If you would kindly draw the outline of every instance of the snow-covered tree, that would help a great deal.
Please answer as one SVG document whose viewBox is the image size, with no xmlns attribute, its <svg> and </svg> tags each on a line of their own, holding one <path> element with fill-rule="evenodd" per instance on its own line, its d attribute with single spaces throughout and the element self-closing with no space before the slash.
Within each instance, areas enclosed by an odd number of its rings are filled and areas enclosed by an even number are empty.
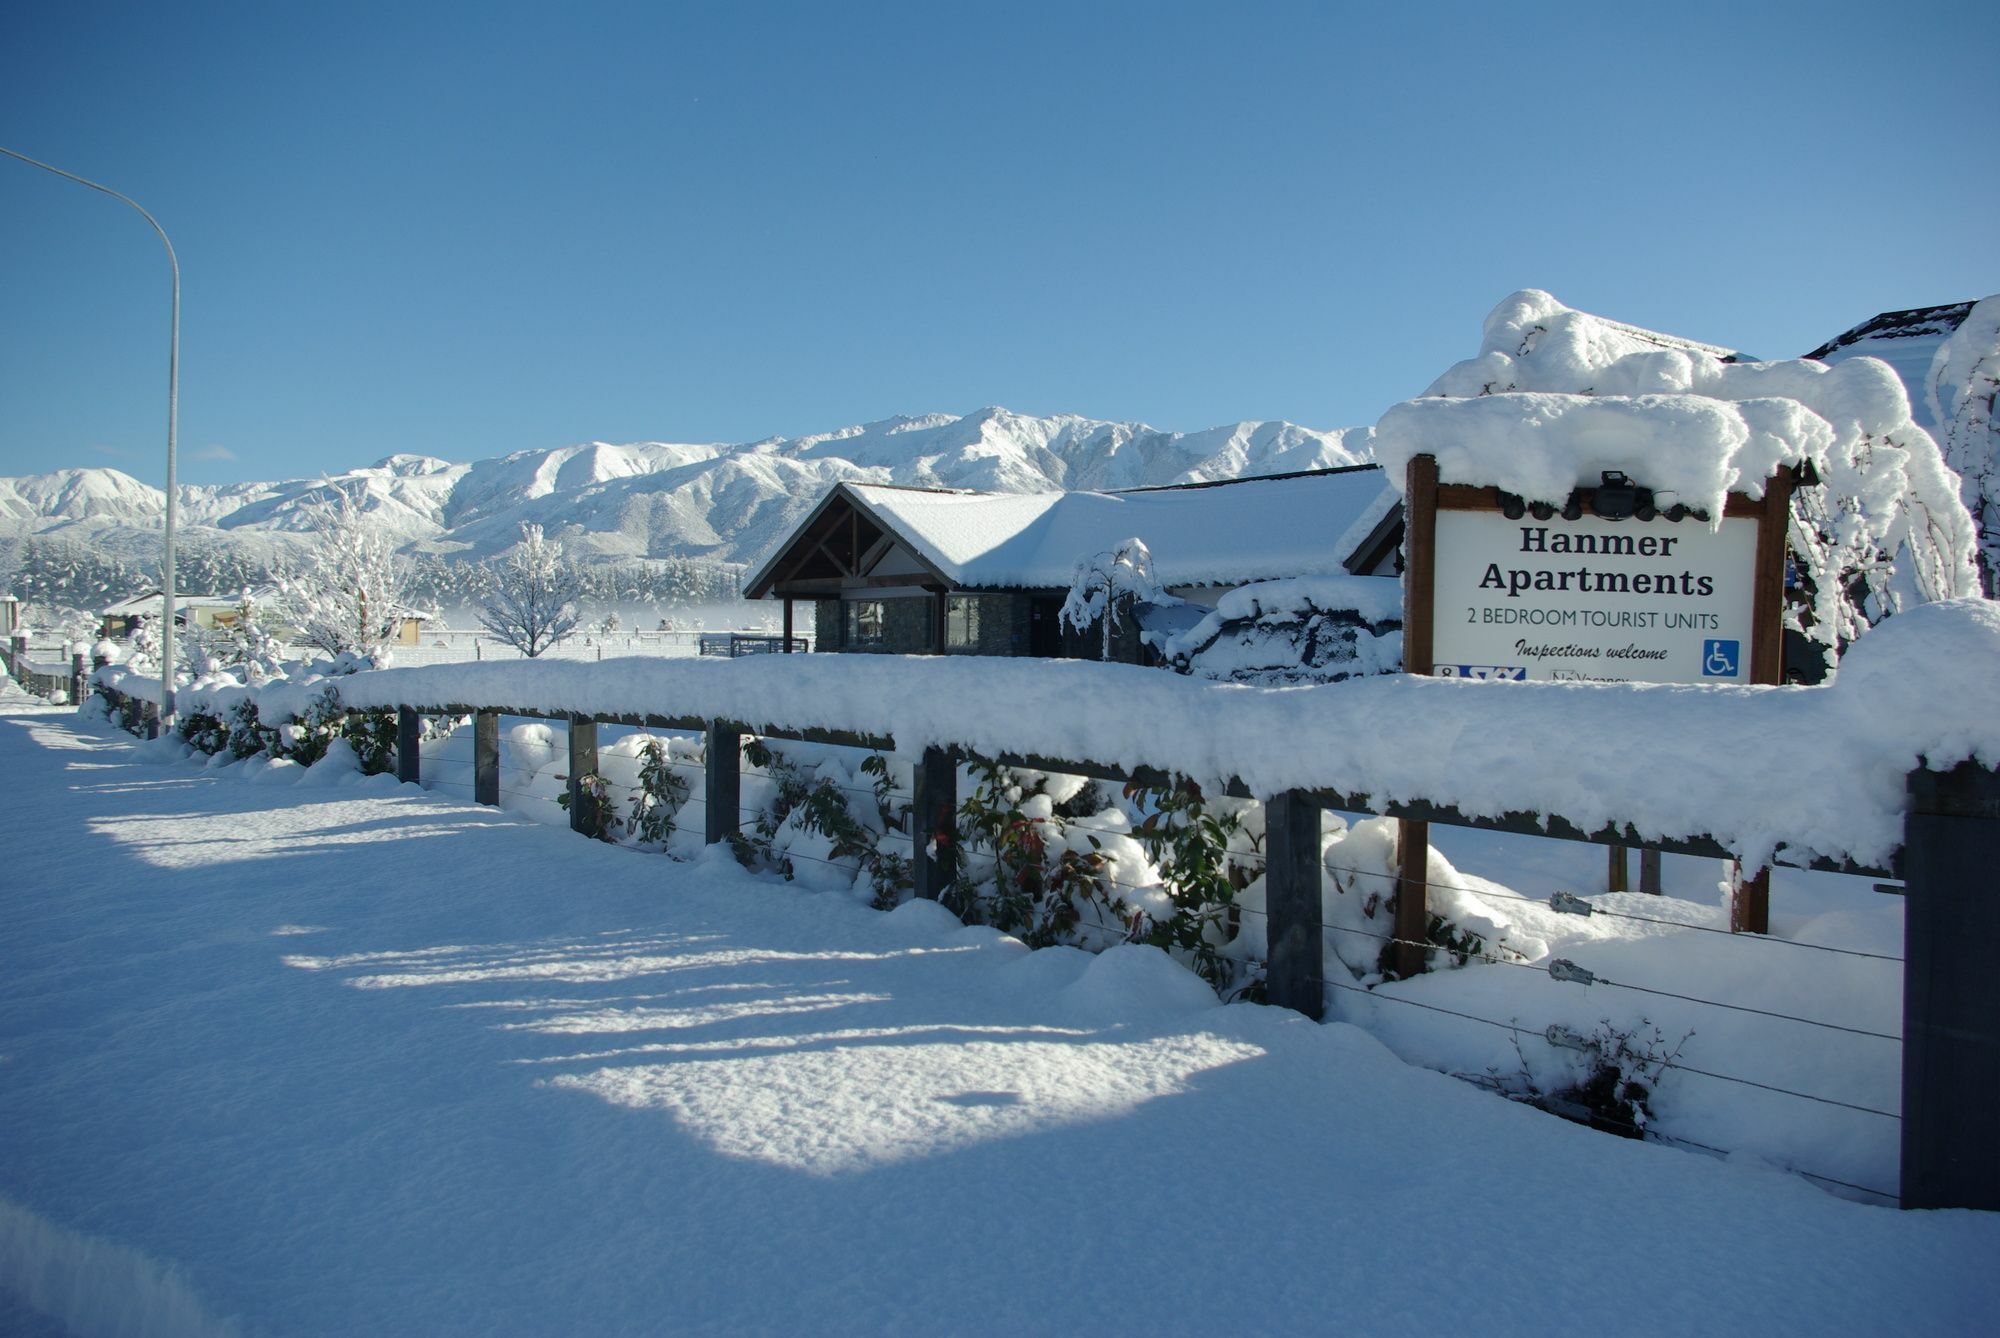
<svg viewBox="0 0 2000 1338">
<path fill-rule="evenodd" d="M 280 673 L 285 656 L 284 644 L 267 625 L 252 593 L 246 589 L 240 596 L 234 620 L 216 627 L 204 637 L 204 648 L 220 667 L 240 671 L 246 682 L 254 684 Z"/>
<path fill-rule="evenodd" d="M 290 619 L 307 642 L 332 654 L 382 659 L 405 613 L 405 568 L 387 537 L 371 524 L 367 516 L 342 496 L 337 505 L 319 508 L 315 543 L 308 549 L 298 569 L 282 582 L 282 598 Z"/>
<path fill-rule="evenodd" d="M 1167 593 L 1155 578 L 1150 552 L 1146 544 L 1136 536 L 1122 541 L 1112 549 L 1080 559 L 1059 616 L 1061 623 L 1083 634 L 1095 622 L 1102 622 L 1102 659 L 1111 659 L 1114 626 L 1119 616 L 1137 603 L 1178 604 L 1183 601 Z"/>
<path fill-rule="evenodd" d="M 1953 335 L 1936 351 L 1928 380 L 1930 405 L 1945 462 L 1961 477 L 1960 495 L 1977 529 L 1977 559 L 1985 595 L 1996 598 L 1996 578 L 2000 578 L 2000 405 L 2000 294 L 1977 302 Z"/>
<path fill-rule="evenodd" d="M 125 663 L 140 674 L 158 674 L 160 667 L 162 643 L 156 618 L 141 616 L 134 620 Z"/>
<path fill-rule="evenodd" d="M 578 626 L 577 601 L 583 592 L 584 580 L 579 568 L 563 560 L 561 543 L 547 539 L 539 525 L 523 524 L 521 540 L 495 572 L 493 589 L 478 604 L 479 620 L 494 636 L 532 659 L 569 636 Z"/>
</svg>

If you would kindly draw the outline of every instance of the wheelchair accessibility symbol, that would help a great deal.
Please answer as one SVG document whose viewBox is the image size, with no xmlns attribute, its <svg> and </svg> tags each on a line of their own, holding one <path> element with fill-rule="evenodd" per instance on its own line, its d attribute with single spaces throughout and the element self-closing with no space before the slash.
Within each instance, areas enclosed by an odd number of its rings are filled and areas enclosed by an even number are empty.
<svg viewBox="0 0 2000 1338">
<path fill-rule="evenodd" d="M 1702 671 L 1703 676 L 1722 677 L 1736 677 L 1739 672 L 1739 641 L 1711 639 L 1703 642 Z"/>
</svg>

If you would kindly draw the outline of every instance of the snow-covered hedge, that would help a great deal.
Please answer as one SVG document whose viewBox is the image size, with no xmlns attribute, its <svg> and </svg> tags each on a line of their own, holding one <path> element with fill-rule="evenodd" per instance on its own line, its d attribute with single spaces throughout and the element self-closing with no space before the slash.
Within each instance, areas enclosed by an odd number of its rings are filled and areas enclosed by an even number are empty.
<svg viewBox="0 0 2000 1338">
<path fill-rule="evenodd" d="M 1425 799 L 1485 817 L 1526 811 L 1559 816 L 1588 830 L 1630 822 L 1645 839 L 1710 834 L 1755 866 L 1783 844 L 1793 852 L 1880 864 L 1900 843 L 1905 775 L 1924 759 L 1943 768 L 1969 758 L 2000 766 L 2000 604 L 1973 598 L 1922 607 L 1892 620 L 1853 649 L 1832 684 L 1811 688 L 1472 682 L 1394 675 L 1288 689 L 1216 684 L 1129 666 L 967 657 L 770 656 L 723 661 L 645 659 L 457 664 L 376 671 L 252 690 L 264 720 L 303 717 L 329 681 L 349 709 L 475 705 L 608 716 L 654 713 L 889 735 L 907 756 L 927 743 L 1168 770 L 1209 783 L 1238 776 L 1257 794 L 1326 786 L 1384 801 Z M 223 698 L 191 689 L 183 709 L 214 708 Z"/>
</svg>

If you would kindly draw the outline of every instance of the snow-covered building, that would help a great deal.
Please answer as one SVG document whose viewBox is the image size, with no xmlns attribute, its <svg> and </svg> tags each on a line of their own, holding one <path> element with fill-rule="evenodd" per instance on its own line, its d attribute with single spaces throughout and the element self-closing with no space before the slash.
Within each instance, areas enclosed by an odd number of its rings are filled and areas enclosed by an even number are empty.
<svg viewBox="0 0 2000 1338">
<path fill-rule="evenodd" d="M 1880 313 L 1828 341 L 1803 356 L 1832 366 L 1854 357 L 1875 357 L 1891 366 L 1908 391 L 1912 420 L 1935 435 L 1939 425 L 1930 410 L 1929 384 L 1932 367 L 1938 351 L 1962 325 L 1975 304 L 1971 301 Z"/>
<path fill-rule="evenodd" d="M 1151 555 L 1151 581 L 1171 598 L 1141 605 L 1113 630 L 1111 656 L 1129 661 L 1158 657 L 1165 641 L 1203 618 L 1227 592 L 1249 583 L 1288 578 L 1394 574 L 1400 533 L 1400 500 L 1378 467 L 1368 465 L 1226 481 L 1120 491 L 1005 494 L 854 483 L 838 483 L 745 580 L 747 597 L 796 601 L 812 602 L 817 646 L 827 651 L 1096 658 L 1105 652 L 1101 630 L 1064 629 L 1059 615 L 1080 565 L 1138 538 Z"/>
<path fill-rule="evenodd" d="M 1946 464 L 1960 477 L 1960 496 L 1976 528 L 1981 582 L 1988 598 L 2000 591 L 2000 412 L 1996 412 L 1996 394 L 2000 392 L 2000 294 L 1979 300 L 1882 313 L 1826 343 L 1805 356 L 1832 365 L 1853 357 L 1872 356 L 1890 365 L 1908 392 L 1913 420 L 1934 436 Z"/>
<path fill-rule="evenodd" d="M 233 625 L 240 616 L 243 596 L 219 596 L 199 594 L 176 594 L 176 626 L 207 630 Z M 100 611 L 100 636 L 116 640 L 131 636 L 142 618 L 158 623 L 163 607 L 162 591 L 155 588 L 113 604 Z M 420 645 L 424 623 L 438 619 L 436 612 L 407 608 L 402 611 L 393 645 Z M 268 586 L 251 593 L 260 609 L 275 606 L 278 587 Z M 297 636 L 295 629 L 281 623 L 272 626 L 275 633 L 287 639 Z"/>
</svg>

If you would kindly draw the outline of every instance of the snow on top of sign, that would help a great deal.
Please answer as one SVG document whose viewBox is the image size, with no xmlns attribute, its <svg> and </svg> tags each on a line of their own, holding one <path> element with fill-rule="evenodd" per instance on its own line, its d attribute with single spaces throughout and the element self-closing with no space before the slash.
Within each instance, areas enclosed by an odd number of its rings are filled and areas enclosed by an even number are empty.
<svg viewBox="0 0 2000 1338">
<path fill-rule="evenodd" d="M 1629 822 L 1643 839 L 1710 835 L 1755 865 L 1779 848 L 1879 865 L 1901 844 L 1905 776 L 1924 759 L 1941 768 L 1969 758 L 2000 767 L 2000 605 L 1974 598 L 1927 606 L 1891 620 L 1853 649 L 1828 687 L 1766 688 L 1653 684 L 1493 683 L 1398 674 L 1303 687 L 1263 688 L 1205 682 L 1133 666 L 975 657 L 763 656 L 741 659 L 484 662 L 365 672 L 332 680 L 348 708 L 467 705 L 612 716 L 654 713 L 888 735 L 905 755 L 932 744 L 1176 771 L 1207 783 L 1236 776 L 1258 795 L 1325 786 L 1386 801 L 1425 800 L 1484 817 L 1526 812 L 1560 816 L 1586 830 Z M 329 679 L 253 691 L 266 722 L 305 710 Z M 189 688 L 181 709 L 217 714 L 250 690 Z M 135 694 L 151 693 L 153 681 L 109 668 L 98 679 Z"/>
<path fill-rule="evenodd" d="M 860 484 L 843 484 L 861 504 L 906 540 L 947 578 L 966 587 L 1064 588 L 1070 584 L 1078 561 L 1137 536 L 1149 547 L 1158 581 L 1173 586 L 1223 584 L 1311 573 L 1334 573 L 1397 499 L 1379 470 L 1366 468 L 1200 486 L 1117 492 L 1081 492 L 1008 495 L 932 491 Z"/>
<path fill-rule="evenodd" d="M 1655 490 L 1665 504 L 1676 500 L 1720 519 L 1728 491 L 1760 496 L 1768 479 L 1781 467 L 1819 462 L 1831 447 L 1834 433 L 1825 421 L 1794 400 L 1766 398 L 1733 403 L 1691 394 L 1653 394 L 1631 397 L 1519 392 L 1466 399 L 1418 399 L 1392 407 L 1378 428 L 1378 443 L 1393 476 L 1411 456 L 1428 453 L 1437 459 L 1441 481 L 1489 484 L 1531 500 L 1561 505 L 1577 485 L 1597 485 L 1602 470 L 1619 470 Z"/>
<path fill-rule="evenodd" d="M 1804 630 L 1827 645 L 1860 635 L 1867 623 L 1845 594 L 1846 578 L 1859 573 L 1877 615 L 1898 606 L 1879 553 L 1895 556 L 1920 599 L 1935 600 L 1977 593 L 1973 527 L 1935 442 L 1912 418 L 1908 394 L 1892 368 L 1873 358 L 1857 358 L 1831 366 L 1807 359 L 1731 362 L 1700 345 L 1657 347 L 1612 322 L 1567 308 L 1547 293 L 1528 289 L 1504 300 L 1487 319 L 1480 354 L 1449 369 L 1419 398 L 1393 407 L 1377 426 L 1376 453 L 1398 488 L 1410 457 L 1436 455 L 1442 481 L 1497 486 L 1532 500 L 1561 504 L 1573 487 L 1594 485 L 1611 468 L 1719 519 L 1726 491 L 1761 495 L 1764 480 L 1780 466 L 1810 465 L 1820 483 L 1803 489 L 1796 504 L 1791 544 L 1815 589 L 1815 602 Z"/>
</svg>

